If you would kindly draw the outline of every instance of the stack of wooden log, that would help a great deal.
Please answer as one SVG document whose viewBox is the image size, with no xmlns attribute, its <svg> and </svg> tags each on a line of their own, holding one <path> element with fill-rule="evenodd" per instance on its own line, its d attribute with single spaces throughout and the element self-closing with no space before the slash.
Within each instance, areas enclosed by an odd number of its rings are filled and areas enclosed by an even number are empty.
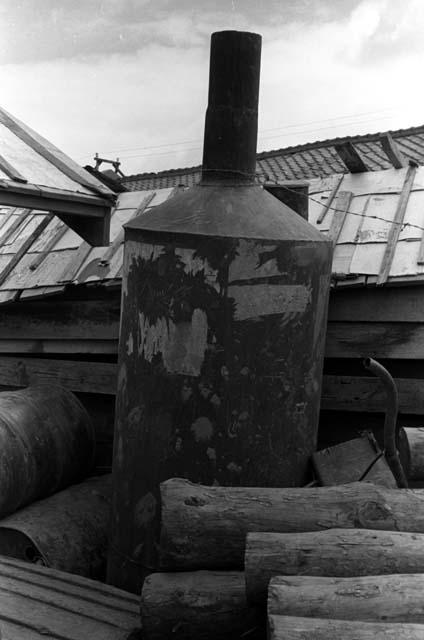
<svg viewBox="0 0 424 640">
<path fill-rule="evenodd" d="M 265 638 L 268 612 L 268 637 L 273 640 L 315 638 L 424 638 L 424 601 L 421 590 L 424 586 L 424 491 L 389 489 L 365 483 L 316 488 L 278 488 L 207 487 L 172 478 L 161 485 L 162 508 L 159 550 L 159 572 L 150 575 L 144 583 L 141 606 L 143 631 L 146 640 L 193 638 L 205 640 L 221 638 Z"/>
</svg>

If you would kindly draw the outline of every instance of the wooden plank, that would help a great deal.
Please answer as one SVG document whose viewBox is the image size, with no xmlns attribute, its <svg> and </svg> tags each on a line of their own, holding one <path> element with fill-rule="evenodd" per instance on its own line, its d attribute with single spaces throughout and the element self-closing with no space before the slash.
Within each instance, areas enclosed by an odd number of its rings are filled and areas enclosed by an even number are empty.
<svg viewBox="0 0 424 640">
<path fill-rule="evenodd" d="M 49 253 L 54 247 L 57 242 L 63 237 L 68 230 L 67 225 L 61 221 L 53 235 L 44 247 L 43 251 L 36 256 L 31 264 L 30 269 L 33 270 L 37 269 L 40 265 L 45 259 Z"/>
<path fill-rule="evenodd" d="M 0 237 L 0 246 L 2 246 L 8 242 L 8 241 L 19 227 L 28 217 L 32 213 L 30 209 L 23 209 L 21 214 L 17 215 L 15 220 L 12 223 Z M 11 216 L 8 216 L 9 220 Z"/>
<path fill-rule="evenodd" d="M 360 173 L 369 171 L 367 167 L 359 153 L 352 143 L 348 141 L 337 144 L 335 144 L 334 147 L 338 155 L 349 171 L 351 173 Z"/>
<path fill-rule="evenodd" d="M 88 242 L 83 241 L 77 250 L 73 259 L 66 265 L 64 270 L 60 277 L 58 277 L 58 282 L 69 282 L 73 280 L 76 274 L 82 265 L 85 261 L 88 255 L 91 251 L 92 247 Z"/>
<path fill-rule="evenodd" d="M 408 201 L 415 177 L 417 165 L 411 163 L 407 170 L 402 190 L 400 194 L 398 203 L 393 222 L 389 233 L 385 252 L 377 280 L 377 285 L 381 285 L 387 282 L 390 272 L 390 270 L 398 239 L 400 235 Z"/>
<path fill-rule="evenodd" d="M 137 597 L 104 584 L 59 571 L 41 567 L 10 558 L 0 557 L 0 626 L 4 640 L 41 640 L 46 637 L 64 640 L 80 640 L 85 637 L 94 640 L 127 640 L 132 631 L 140 627 L 139 605 Z"/>
<path fill-rule="evenodd" d="M 0 385 L 10 386 L 25 387 L 30 384 L 43 383 L 56 383 L 75 392 L 107 394 L 112 395 L 116 393 L 116 387 L 117 365 L 110 363 L 45 359 L 19 357 L 0 356 Z"/>
<path fill-rule="evenodd" d="M 78 184 L 83 185 L 89 189 L 100 194 L 105 197 L 109 197 L 114 196 L 113 192 L 81 167 L 48 141 L 4 110 L 0 108 L 0 122 L 17 136 L 21 140 L 68 177 L 75 181 Z"/>
<path fill-rule="evenodd" d="M 53 217 L 53 213 L 42 217 L 42 219 L 34 230 L 31 234 L 25 241 L 20 248 L 14 255 L 8 264 L 0 273 L 0 287 L 8 276 L 13 270 L 35 241 L 50 222 Z"/>
<path fill-rule="evenodd" d="M 327 327 L 326 347 L 325 354 L 326 358 L 353 358 L 372 357 L 377 359 L 382 358 L 407 359 L 415 360 L 424 358 L 424 325 L 417 323 L 405 323 L 339 322 L 330 322 Z"/>
<path fill-rule="evenodd" d="M 391 133 L 381 134 L 380 143 L 383 150 L 392 164 L 394 168 L 399 169 L 408 166 L 408 161 L 403 155 L 399 147 L 395 141 L 390 134 Z"/>
<path fill-rule="evenodd" d="M 15 301 L 19 294 L 19 290 L 7 290 L 3 291 L 0 291 L 0 305 L 7 304 L 12 302 Z"/>
<path fill-rule="evenodd" d="M 25 183 L 27 182 L 26 178 L 14 167 L 0 154 L 0 170 L 4 173 L 10 178 L 18 182 Z"/>
<path fill-rule="evenodd" d="M 386 397 L 380 381 L 374 377 L 324 375 L 321 403 L 321 410 L 338 411 L 384 413 L 387 405 Z M 424 415 L 424 379 L 396 378 L 395 382 L 399 393 L 399 409 L 401 413 L 416 415 Z"/>
<path fill-rule="evenodd" d="M 114 340 L 84 340 L 68 339 L 64 340 L 56 339 L 49 340 L 45 339 L 23 339 L 19 340 L 5 339 L 0 338 L 0 353 L 7 354 L 60 354 L 65 355 L 90 354 L 94 356 L 101 355 L 118 355 L 118 339 Z"/>
<path fill-rule="evenodd" d="M 5 340 L 58 340 L 62 341 L 70 339 L 75 340 L 118 340 L 119 336 L 120 301 L 118 295 L 114 295 L 112 300 L 89 301 L 61 301 L 52 303 L 48 301 L 28 303 L 20 302 L 11 306 L 6 313 L 0 314 L 0 339 Z"/>
<path fill-rule="evenodd" d="M 321 224 L 323 221 L 327 213 L 332 205 L 334 199 L 343 180 L 344 176 L 341 175 L 337 183 L 332 190 L 327 200 L 323 206 L 321 211 L 316 220 L 316 224 Z"/>
<path fill-rule="evenodd" d="M 55 295 L 62 294 L 66 288 L 65 284 L 61 286 L 43 286 L 27 289 L 22 290 L 19 297 L 20 301 L 36 300 L 37 299 Z"/>
<path fill-rule="evenodd" d="M 346 218 L 353 195 L 352 192 L 340 191 L 334 201 L 334 213 L 328 233 L 328 238 L 333 241 L 333 246 L 335 246 L 340 234 Z"/>
<path fill-rule="evenodd" d="M 398 322 L 402 323 L 409 322 L 424 322 L 424 286 L 404 287 L 365 288 L 355 291 L 342 291 L 338 289 L 330 294 L 328 322 L 342 321 L 347 322 Z"/>
</svg>

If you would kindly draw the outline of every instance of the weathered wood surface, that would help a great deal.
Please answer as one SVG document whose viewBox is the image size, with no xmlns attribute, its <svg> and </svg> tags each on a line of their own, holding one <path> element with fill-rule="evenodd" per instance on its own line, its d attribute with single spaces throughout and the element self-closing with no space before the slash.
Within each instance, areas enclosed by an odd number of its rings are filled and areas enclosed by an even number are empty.
<svg viewBox="0 0 424 640">
<path fill-rule="evenodd" d="M 361 156 L 359 152 L 355 146 L 349 141 L 345 141 L 345 142 L 333 145 L 336 151 L 340 158 L 347 168 L 349 172 L 354 173 L 360 173 L 367 172 L 368 169 Z"/>
<path fill-rule="evenodd" d="M 324 375 L 321 405 L 321 410 L 328 410 L 362 412 L 385 412 L 386 406 L 386 399 L 383 387 L 377 378 L 354 376 Z M 424 379 L 408 378 L 394 378 L 398 390 L 399 400 L 399 409 L 401 413 L 417 415 L 424 415 Z"/>
<path fill-rule="evenodd" d="M 161 569 L 226 568 L 243 568 L 246 534 L 250 531 L 287 532 L 319 531 L 335 527 L 424 532 L 424 492 L 417 490 L 388 489 L 365 483 L 355 483 L 343 486 L 315 488 L 283 488 L 208 487 L 192 483 L 182 479 L 174 478 L 161 484 L 162 516 L 159 551 Z"/>
<path fill-rule="evenodd" d="M 247 534 L 245 560 L 246 586 L 248 601 L 257 603 L 265 600 L 270 579 L 277 575 L 303 575 L 345 577 L 402 573 L 424 573 L 424 534 L 394 531 L 384 531 L 357 529 L 335 529 L 320 532 L 286 533 L 251 533 Z"/>
<path fill-rule="evenodd" d="M 93 340 L 118 340 L 119 334 L 120 301 L 117 295 L 109 300 L 101 300 L 45 302 L 20 303 L 10 306 L 5 313 L 0 314 L 0 338 L 14 340 L 27 339 Z"/>
<path fill-rule="evenodd" d="M 146 640 L 163 640 L 171 637 L 176 640 L 191 638 L 198 640 L 237 639 L 242 637 L 257 638 L 261 627 L 261 620 L 256 609 L 248 606 L 246 601 L 244 576 L 242 572 L 195 571 L 197 572 L 163 573 L 151 574 L 144 582 L 141 599 L 141 608 L 143 636 Z"/>
<path fill-rule="evenodd" d="M 308 638 L 315 640 L 361 640 L 424 640 L 424 625 L 420 624 L 358 622 L 357 621 L 338 620 L 271 615 L 268 617 L 269 640 L 304 640 Z"/>
<path fill-rule="evenodd" d="M 405 176 L 405 180 L 399 198 L 392 225 L 389 230 L 384 254 L 376 284 L 381 285 L 387 282 L 390 272 L 395 253 L 398 240 L 400 236 L 411 191 L 415 178 L 417 165 L 410 162 Z"/>
<path fill-rule="evenodd" d="M 51 638 L 65 640 L 126 640 L 132 631 L 140 628 L 139 605 L 138 598 L 131 594 L 98 582 L 66 573 L 33 565 L 9 558 L 0 557 L 0 627 L 4 640 L 43 640 Z"/>
<path fill-rule="evenodd" d="M 116 394 L 116 378 L 117 368 L 115 364 L 94 362 L 48 359 L 42 359 L 27 357 L 20 358 L 16 357 L 0 356 L 0 385 L 18 387 L 25 387 L 30 384 L 45 383 L 53 383 L 58 384 L 72 391 L 105 394 Z"/>
<path fill-rule="evenodd" d="M 364 322 L 330 322 L 327 327 L 326 350 L 324 355 L 328 358 L 359 358 L 363 357 L 405 359 L 424 359 L 424 323 L 396 323 L 384 322 L 380 323 Z"/>
<path fill-rule="evenodd" d="M 407 166 L 408 162 L 402 153 L 397 143 L 390 134 L 391 133 L 381 134 L 380 140 L 381 146 L 383 150 L 392 164 L 395 169 L 400 169 Z"/>
<path fill-rule="evenodd" d="M 424 428 L 409 428 L 405 427 L 403 430 L 402 444 L 406 451 L 407 467 L 407 475 L 412 480 L 424 480 Z"/>
<path fill-rule="evenodd" d="M 330 294 L 329 309 L 329 322 L 370 322 L 374 323 L 383 322 L 397 322 L 401 323 L 418 322 L 424 322 L 424 290 L 422 286 L 396 288 L 392 287 L 382 288 L 364 288 L 353 291 L 344 291 L 337 289 Z"/>
<path fill-rule="evenodd" d="M 333 619 L 384 622 L 393 622 L 424 623 L 424 574 L 388 575 L 342 578 L 303 576 L 279 576 L 271 579 L 268 591 L 268 614 Z"/>
<path fill-rule="evenodd" d="M 312 456 L 312 462 L 315 473 L 320 485 L 327 486 L 339 485 L 362 480 L 390 488 L 397 488 L 397 484 L 385 458 L 371 433 L 362 436 L 316 452 Z"/>
</svg>

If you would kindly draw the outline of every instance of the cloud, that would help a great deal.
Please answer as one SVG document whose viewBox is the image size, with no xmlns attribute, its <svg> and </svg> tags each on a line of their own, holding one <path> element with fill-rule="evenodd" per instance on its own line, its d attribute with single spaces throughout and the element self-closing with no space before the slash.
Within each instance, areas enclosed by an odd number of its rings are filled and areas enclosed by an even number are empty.
<svg viewBox="0 0 424 640">
<path fill-rule="evenodd" d="M 405 13 L 401 20 L 394 11 L 385 13 L 393 2 L 384 0 L 363 0 L 359 2 L 314 2 L 320 16 L 311 20 L 311 1 L 275 3 L 287 9 L 288 20 L 276 20 L 280 8 L 257 20 L 252 0 L 234 0 L 234 11 L 223 11 L 233 3 L 220 1 L 215 12 L 208 0 L 202 3 L 203 14 L 187 0 L 179 0 L 180 11 L 171 8 L 177 3 L 158 0 L 155 16 L 150 2 L 144 2 L 143 25 L 140 20 L 140 2 L 103 0 L 76 2 L 43 0 L 38 6 L 50 16 L 51 23 L 62 24 L 66 16 L 68 40 L 75 25 L 79 25 L 77 55 L 71 55 L 71 48 L 54 49 L 51 59 L 28 57 L 34 42 L 30 43 L 25 59 L 14 57 L 9 48 L 6 53 L 14 63 L 0 65 L 0 82 L 3 106 L 83 164 L 89 162 L 96 151 L 112 158 L 120 156 L 125 174 L 200 164 L 208 77 L 209 36 L 211 31 L 227 27 L 255 30 L 263 34 L 259 149 L 270 149 L 335 136 L 404 127 L 422 123 L 421 105 L 424 100 L 424 90 L 420 81 L 422 58 L 406 41 L 420 30 L 416 0 L 404 0 Z M 3 0 L 0 9 L 0 25 L 4 20 L 4 6 L 9 0 Z M 90 24 L 97 24 L 92 38 L 97 44 L 90 44 Z M 397 43 L 396 55 L 388 45 L 388 41 Z M 107 39 L 114 41 L 107 50 Z M 114 42 L 120 32 L 123 39 Z"/>
<path fill-rule="evenodd" d="M 153 43 L 160 43 L 166 46 L 185 48 L 206 43 L 209 33 L 215 29 L 230 28 L 256 29 L 272 25 L 309 24 L 331 20 L 353 9 L 360 0 L 344 0 L 320 2 L 313 0 L 270 0 L 260 3 L 255 0 L 203 0 L 200 4 L 194 0 L 127 0 L 60 0 L 45 0 L 38 2 L 31 0 L 2 0 L 0 11 L 0 64 L 16 64 L 26 62 L 118 53 L 124 54 L 138 51 Z"/>
</svg>

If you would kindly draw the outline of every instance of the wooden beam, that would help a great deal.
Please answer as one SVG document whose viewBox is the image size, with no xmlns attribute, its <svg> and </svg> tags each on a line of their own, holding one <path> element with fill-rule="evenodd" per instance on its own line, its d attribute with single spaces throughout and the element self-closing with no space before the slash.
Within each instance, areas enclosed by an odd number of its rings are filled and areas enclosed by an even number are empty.
<svg viewBox="0 0 424 640">
<path fill-rule="evenodd" d="M 330 322 L 327 327 L 327 331 L 325 355 L 328 358 L 360 358 L 369 356 L 377 359 L 384 358 L 419 360 L 424 358 L 424 323 L 400 323 L 390 322 L 384 323 L 360 322 Z"/>
<path fill-rule="evenodd" d="M 6 127 L 21 140 L 68 177 L 77 183 L 83 185 L 91 190 L 101 194 L 103 196 L 109 198 L 114 196 L 113 192 L 99 181 L 93 177 L 48 141 L 0 107 L 0 123 Z"/>
<path fill-rule="evenodd" d="M 18 182 L 25 183 L 27 182 L 26 178 L 15 168 L 2 156 L 0 154 L 0 170 L 4 173 L 10 178 Z"/>
<path fill-rule="evenodd" d="M 333 202 L 333 207 L 334 209 L 333 216 L 328 234 L 328 238 L 333 241 L 333 246 L 336 245 L 345 221 L 353 195 L 353 192 L 344 191 L 340 191 Z"/>
<path fill-rule="evenodd" d="M 31 209 L 24 209 L 20 214 L 16 215 L 16 218 L 3 234 L 0 235 L 0 246 L 6 244 L 9 239 L 22 223 L 27 219 L 31 212 Z M 12 214 L 8 213 L 7 217 L 9 220 Z"/>
<path fill-rule="evenodd" d="M 389 232 L 385 251 L 376 284 L 381 285 L 385 284 L 388 279 L 397 243 L 402 229 L 402 225 L 404 218 L 409 198 L 416 174 L 417 165 L 411 162 L 406 173 L 404 183 L 399 198 L 392 225 Z"/>
<path fill-rule="evenodd" d="M 408 166 L 408 160 L 404 157 L 397 144 L 390 134 L 389 132 L 385 134 L 381 135 L 380 142 L 383 150 L 392 164 L 394 168 L 399 169 Z"/>
<path fill-rule="evenodd" d="M 71 339 L 62 340 L 58 339 L 4 339 L 0 338 L 0 354 L 7 354 L 11 355 L 22 354 L 58 354 L 65 355 L 88 354 L 93 356 L 98 355 L 117 355 L 118 351 L 118 340 Z"/>
<path fill-rule="evenodd" d="M 50 212 L 55 214 L 84 239 L 94 246 L 106 246 L 109 242 L 110 218 L 110 203 L 94 196 L 84 194 L 45 188 L 41 189 L 33 185 L 11 184 L 4 180 L 0 180 L 0 204 L 7 206 L 22 207 Z"/>
<path fill-rule="evenodd" d="M 13 305 L 6 311 L 0 314 L 0 340 L 18 341 L 25 340 L 33 341 L 56 340 L 64 342 L 68 340 L 82 340 L 91 341 L 98 340 L 117 341 L 119 336 L 120 302 L 117 294 L 111 301 L 59 301 L 53 303 L 49 301 L 27 302 L 19 302 Z"/>
<path fill-rule="evenodd" d="M 343 180 L 344 176 L 345 175 L 341 175 L 337 183 L 332 190 L 327 200 L 323 205 L 323 207 L 317 219 L 316 223 L 320 225 L 323 221 L 328 211 L 332 205 L 334 199 Z"/>
<path fill-rule="evenodd" d="M 321 403 L 321 410 L 357 412 L 372 412 L 385 413 L 387 402 L 385 393 L 380 381 L 376 378 L 371 377 L 349 376 L 325 375 L 323 379 L 323 385 Z M 402 414 L 424 415 L 424 379 L 396 378 L 395 382 L 399 393 L 399 409 Z"/>
<path fill-rule="evenodd" d="M 397 322 L 401 323 L 420 322 L 424 323 L 424 286 L 415 287 L 398 287 L 368 288 L 364 287 L 355 291 L 340 290 L 336 289 L 330 295 L 328 319 L 330 323 L 339 321 L 344 322 Z"/>
<path fill-rule="evenodd" d="M 354 146 L 350 141 L 346 141 L 346 142 L 335 144 L 334 147 L 338 155 L 349 171 L 351 173 L 356 173 L 367 172 L 368 169 L 362 158 L 357 150 Z"/>
<path fill-rule="evenodd" d="M 25 387 L 30 384 L 43 383 L 52 383 L 61 385 L 75 392 L 104 394 L 111 395 L 116 394 L 117 364 L 96 362 L 61 360 L 53 360 L 33 358 L 0 356 L 0 385 L 19 387 Z"/>
<path fill-rule="evenodd" d="M 6 279 L 29 249 L 41 234 L 53 218 L 53 214 L 40 216 L 42 219 L 34 230 L 7 264 L 0 273 L 0 286 L 4 283 Z"/>
</svg>

